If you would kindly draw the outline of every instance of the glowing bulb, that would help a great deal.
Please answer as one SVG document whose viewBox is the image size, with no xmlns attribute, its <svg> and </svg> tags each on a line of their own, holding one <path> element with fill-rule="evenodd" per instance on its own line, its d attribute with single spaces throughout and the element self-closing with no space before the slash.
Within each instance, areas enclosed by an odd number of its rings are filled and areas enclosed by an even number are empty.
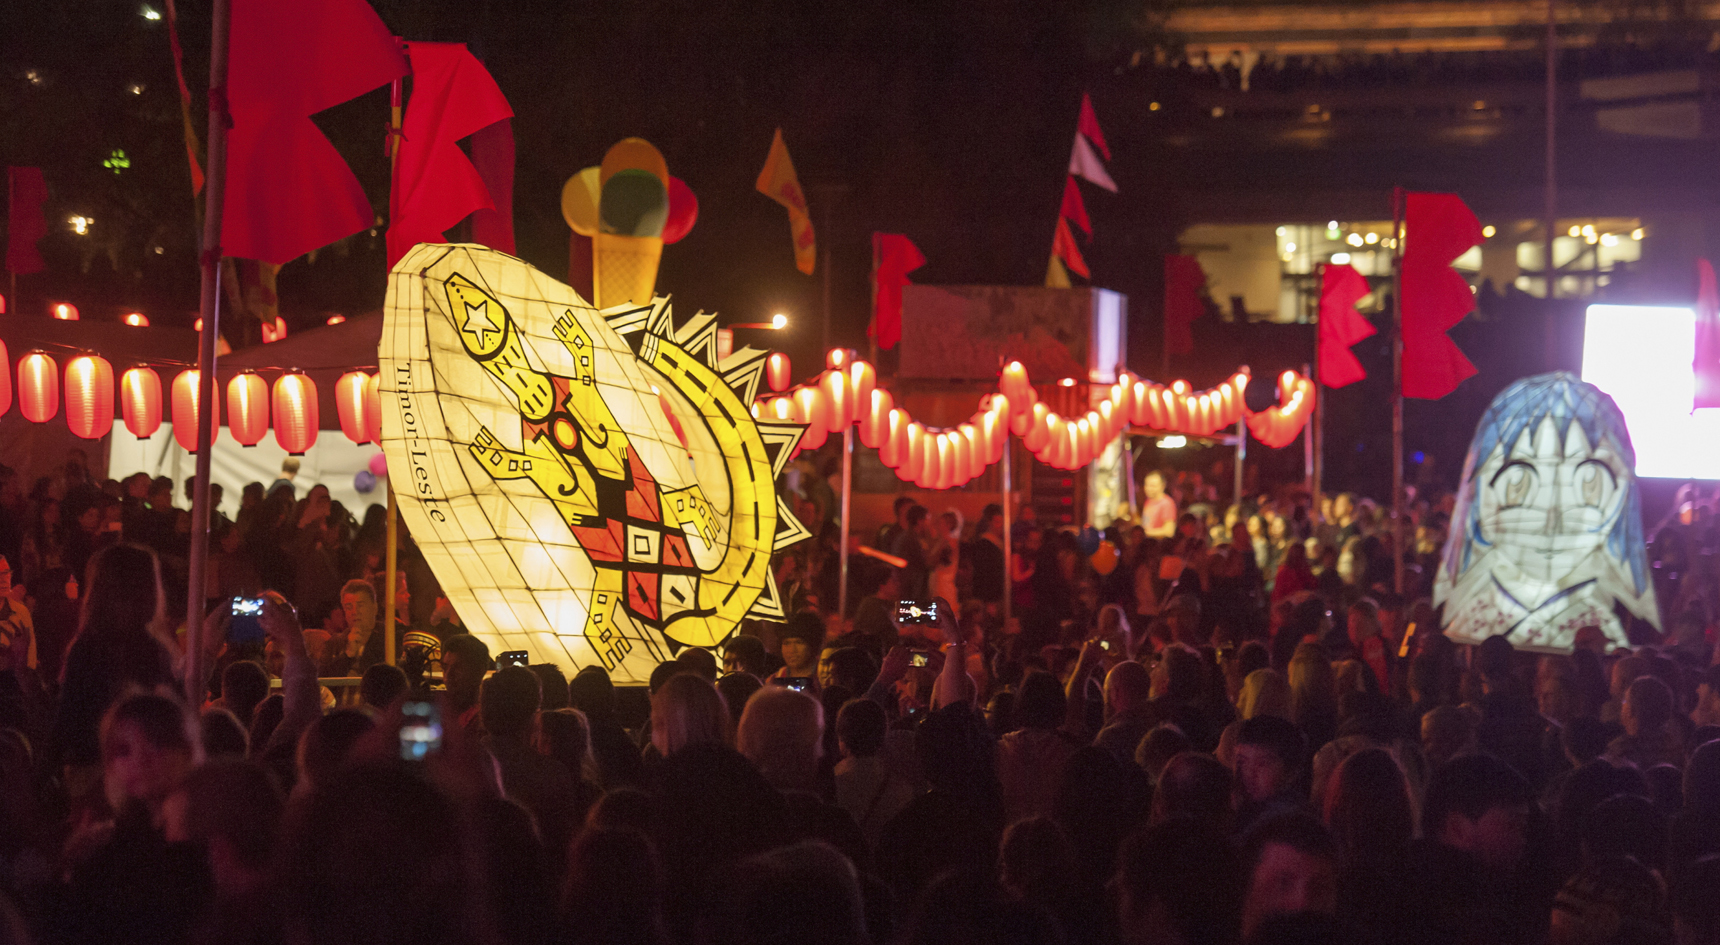
<svg viewBox="0 0 1720 945">
<path fill-rule="evenodd" d="M 1150 111 L 1157 111 L 1161 109 L 1161 103 L 1155 101 L 1151 101 L 1148 106 Z"/>
<path fill-rule="evenodd" d="M 1061 387 L 1072 387 L 1076 385 L 1076 380 L 1072 377 L 1065 377 L 1058 382 Z"/>
<path fill-rule="evenodd" d="M 773 329 L 780 330 L 786 327 L 788 320 L 786 314 L 778 313 L 772 317 L 771 325 Z"/>
<path fill-rule="evenodd" d="M 1497 232 L 1496 227 L 1492 225 L 1483 226 L 1483 236 L 1486 238 L 1493 238 Z"/>
<path fill-rule="evenodd" d="M 1351 254 L 1344 252 L 1332 254 L 1331 261 L 1334 264 L 1342 265 L 1351 263 Z"/>
<path fill-rule="evenodd" d="M 1280 226 L 1276 228 L 1276 235 L 1281 237 L 1287 235 L 1288 228 L 1284 226 Z"/>
<path fill-rule="evenodd" d="M 92 218 L 80 215 L 73 215 L 67 219 L 74 233 L 78 235 L 87 235 L 91 226 L 94 222 Z"/>
<path fill-rule="evenodd" d="M 1615 234 L 1608 233 L 1600 236 L 1600 245 L 1609 247 L 1616 246 L 1619 241 L 1619 237 Z"/>
<path fill-rule="evenodd" d="M 1297 248 L 1297 244 L 1294 242 L 1287 242 L 1285 245 L 1285 252 L 1295 252 Z"/>
<path fill-rule="evenodd" d="M 143 5 L 140 9 L 140 13 L 143 18 L 149 21 L 159 21 L 163 18 L 161 12 L 149 5 Z"/>
<path fill-rule="evenodd" d="M 1379 234 L 1370 232 L 1365 235 L 1364 240 L 1365 244 L 1372 245 L 1378 243 L 1380 240 Z"/>
<path fill-rule="evenodd" d="M 1578 237 L 1582 235 L 1582 227 L 1573 224 L 1568 231 L 1568 236 L 1573 237 Z"/>
<path fill-rule="evenodd" d="M 346 321 L 344 315 L 336 314 L 328 317 L 326 321 L 326 324 L 331 326 L 341 324 Z"/>
<path fill-rule="evenodd" d="M 1186 437 L 1179 435 L 1172 435 L 1158 439 L 1157 446 L 1162 449 L 1175 449 L 1184 447 L 1187 443 Z"/>
<path fill-rule="evenodd" d="M 133 312 L 125 315 L 123 320 L 126 325 L 137 327 L 149 327 L 149 322 L 148 317 L 139 312 Z"/>
<path fill-rule="evenodd" d="M 1340 227 L 1338 221 L 1334 220 L 1328 222 L 1327 229 L 1330 230 L 1338 230 Z"/>
<path fill-rule="evenodd" d="M 54 318 L 60 320 L 79 320 L 79 311 L 73 304 L 63 302 L 55 304 L 52 308 L 52 313 Z"/>
<path fill-rule="evenodd" d="M 1591 224 L 1589 225 L 1585 225 L 1581 228 L 1581 232 L 1584 237 L 1592 237 L 1596 235 L 1596 228 Z"/>
<path fill-rule="evenodd" d="M 1633 240 L 1640 240 L 1644 238 L 1645 232 L 1643 228 L 1639 227 L 1632 231 L 1630 235 Z"/>
<path fill-rule="evenodd" d="M 1347 244 L 1353 247 L 1360 247 L 1364 244 L 1364 240 L 1363 236 L 1357 233 L 1350 233 L 1345 240 Z"/>
</svg>

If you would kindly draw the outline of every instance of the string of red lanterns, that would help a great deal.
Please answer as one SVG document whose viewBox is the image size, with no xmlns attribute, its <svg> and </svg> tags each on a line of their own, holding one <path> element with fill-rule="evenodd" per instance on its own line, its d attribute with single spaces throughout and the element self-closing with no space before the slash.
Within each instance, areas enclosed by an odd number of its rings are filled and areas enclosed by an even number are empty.
<svg viewBox="0 0 1720 945">
<path fill-rule="evenodd" d="M 947 429 L 929 428 L 893 404 L 891 393 L 875 387 L 875 367 L 839 349 L 829 353 L 826 370 L 810 382 L 754 406 L 755 415 L 807 424 L 799 448 L 816 450 L 830 436 L 856 423 L 862 444 L 879 450 L 880 460 L 904 480 L 929 489 L 948 489 L 968 483 L 1000 459 L 1012 434 L 1041 462 L 1059 469 L 1074 470 L 1092 463 L 1127 425 L 1206 437 L 1245 420 L 1251 435 L 1277 449 L 1293 441 L 1308 421 L 1315 400 L 1311 381 L 1290 370 L 1279 377 L 1279 404 L 1258 413 L 1248 410 L 1243 396 L 1251 376 L 1244 370 L 1212 389 L 1196 392 L 1183 380 L 1164 385 L 1125 373 L 1080 417 L 1064 417 L 1039 400 L 1023 365 L 1013 361 L 1000 373 L 999 392 L 982 397 L 979 408 L 967 421 Z"/>
</svg>

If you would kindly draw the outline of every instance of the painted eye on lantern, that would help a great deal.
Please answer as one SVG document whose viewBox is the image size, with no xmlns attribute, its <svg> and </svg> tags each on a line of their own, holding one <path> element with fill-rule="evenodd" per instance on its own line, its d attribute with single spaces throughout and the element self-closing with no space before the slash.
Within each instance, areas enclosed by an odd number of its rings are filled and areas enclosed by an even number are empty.
<svg viewBox="0 0 1720 945">
<path fill-rule="evenodd" d="M 1534 494 L 1538 479 L 1538 472 L 1532 463 L 1524 460 L 1511 460 L 1496 473 L 1489 484 L 1499 498 L 1501 509 L 1515 508 L 1525 505 Z"/>
<path fill-rule="evenodd" d="M 1607 506 L 1617 488 L 1616 476 L 1610 467 L 1602 461 L 1590 459 L 1585 461 L 1578 466 L 1575 476 L 1575 483 L 1578 501 L 1581 505 L 1596 508 L 1603 508 Z"/>
</svg>

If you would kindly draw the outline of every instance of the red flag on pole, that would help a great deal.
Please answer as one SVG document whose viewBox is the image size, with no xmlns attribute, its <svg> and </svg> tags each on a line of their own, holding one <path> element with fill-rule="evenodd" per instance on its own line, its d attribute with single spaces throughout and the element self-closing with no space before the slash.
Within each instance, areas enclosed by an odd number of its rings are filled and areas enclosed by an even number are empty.
<svg viewBox="0 0 1720 945">
<path fill-rule="evenodd" d="M 1400 303 L 1402 330 L 1402 395 L 1423 399 L 1439 399 L 1451 393 L 1463 381 L 1478 371 L 1446 333 L 1475 308 L 1475 296 L 1467 281 L 1450 266 L 1460 255 L 1484 241 L 1480 222 L 1456 194 L 1412 193 L 1407 195 Z"/>
<path fill-rule="evenodd" d="M 364 0 L 240 0 L 233 5 L 227 97 L 232 120 L 228 147 L 222 251 L 227 255 L 283 264 L 300 255 L 374 225 L 375 213 L 354 174 L 309 117 L 405 75 L 408 67 L 396 40 Z"/>
<path fill-rule="evenodd" d="M 475 211 L 498 209 L 482 175 L 458 145 L 458 141 L 511 118 L 512 111 L 490 74 L 462 43 L 412 43 L 406 48 L 412 65 L 413 85 L 402 128 L 403 136 L 395 169 L 391 198 L 392 218 L 387 239 L 390 266 L 417 244 L 444 242 L 444 232 Z M 499 165 L 505 163 L 507 182 L 511 193 L 512 143 L 510 130 Z M 491 246 L 502 251 L 512 251 L 511 226 L 507 227 L 508 246 Z M 474 138 L 474 152 L 480 152 L 478 139 Z"/>
<path fill-rule="evenodd" d="M 1697 262 L 1698 288 L 1695 312 L 1695 355 L 1694 359 L 1695 385 L 1693 409 L 1720 408 L 1720 290 L 1717 286 L 1715 272 L 1709 260 L 1699 258 Z"/>
<path fill-rule="evenodd" d="M 1199 292 L 1207 280 L 1195 256 L 1189 255 L 1165 255 L 1165 287 L 1164 324 L 1166 352 L 1170 354 L 1187 354 L 1195 349 L 1191 324 L 1205 311 Z"/>
<path fill-rule="evenodd" d="M 1099 124 L 1088 94 L 1084 92 L 1081 102 L 1078 120 L 1078 131 L 1090 140 L 1107 161 L 1113 159 Z"/>
<path fill-rule="evenodd" d="M 1061 216 L 1078 226 L 1091 238 L 1092 232 L 1091 223 L 1077 184 L 1073 175 L 1067 177 L 1060 210 Z"/>
<path fill-rule="evenodd" d="M 48 195 L 40 167 L 8 167 L 8 230 L 6 266 L 9 273 L 26 274 L 42 271 L 44 263 L 36 244 L 47 234 L 47 222 L 42 208 Z"/>
<path fill-rule="evenodd" d="M 906 235 L 874 232 L 873 237 L 874 261 L 874 317 L 867 333 L 876 338 L 879 347 L 887 350 L 892 348 L 900 341 L 902 310 L 902 287 L 910 282 L 907 274 L 924 265 L 927 259 Z"/>
<path fill-rule="evenodd" d="M 1091 279 L 1091 273 L 1081 254 L 1066 220 L 1060 216 L 1054 236 L 1053 255 L 1062 260 L 1068 270 L 1084 278 Z"/>
<path fill-rule="evenodd" d="M 1364 277 L 1350 264 L 1326 264 L 1323 271 L 1319 324 L 1319 382 L 1328 387 L 1337 388 L 1362 380 L 1367 375 L 1350 349 L 1351 345 L 1376 333 L 1375 327 L 1355 310 L 1355 305 L 1371 291 Z"/>
</svg>

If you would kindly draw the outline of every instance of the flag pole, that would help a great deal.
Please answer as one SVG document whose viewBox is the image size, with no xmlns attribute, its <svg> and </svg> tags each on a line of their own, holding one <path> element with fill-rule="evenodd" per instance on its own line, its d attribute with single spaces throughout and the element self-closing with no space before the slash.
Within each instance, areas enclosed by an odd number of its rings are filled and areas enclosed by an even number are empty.
<svg viewBox="0 0 1720 945">
<path fill-rule="evenodd" d="M 384 634 L 384 662 L 396 666 L 398 653 L 394 623 L 397 604 L 398 570 L 398 509 L 392 477 L 387 477 L 386 505 L 384 612 L 378 619 L 379 628 Z M 400 144 L 403 115 L 404 77 L 394 79 L 391 85 L 390 132 L 388 136 L 388 151 L 391 169 L 391 196 L 393 192 L 392 177 L 397 162 Z M 394 208 L 390 206 L 390 220 L 394 217 Z"/>
<path fill-rule="evenodd" d="M 1006 627 L 1012 615 L 1013 577 L 1012 539 L 1011 535 L 1013 512 L 1012 466 L 1013 440 L 1007 428 L 1003 431 L 1005 446 L 1001 459 L 1003 542 L 1004 563 L 1002 612 Z"/>
<path fill-rule="evenodd" d="M 1546 353 L 1550 370 L 1558 368 L 1557 313 L 1553 303 L 1556 297 L 1557 273 L 1554 257 L 1554 242 L 1556 235 L 1557 192 L 1556 187 L 1556 79 L 1557 65 L 1556 0 L 1547 0 L 1545 75 L 1545 120 L 1544 241 L 1544 280 L 1547 317 L 1544 324 Z"/>
<path fill-rule="evenodd" d="M 838 613 L 843 620 L 848 616 L 847 606 L 849 593 L 849 527 L 852 486 L 852 463 L 854 448 L 854 424 L 844 426 L 841 470 L 840 525 Z"/>
<path fill-rule="evenodd" d="M 1315 504 L 1314 509 L 1318 510 L 1317 498 L 1320 485 L 1319 451 L 1323 446 L 1324 395 L 1320 388 L 1315 365 L 1304 364 L 1304 375 L 1313 380 L 1315 422 L 1304 438 L 1304 467 L 1305 483 Z"/>
<path fill-rule="evenodd" d="M 200 313 L 202 321 L 198 359 L 199 381 L 196 458 L 192 502 L 192 526 L 190 531 L 186 620 L 187 666 L 184 681 L 187 703 L 194 709 L 202 705 L 207 689 L 203 624 L 205 614 L 211 462 L 216 394 L 217 339 L 219 335 L 221 248 L 228 129 L 231 119 L 227 101 L 228 60 L 231 16 L 230 0 L 214 0 L 212 12 L 208 140 L 204 230 L 200 250 Z"/>
<path fill-rule="evenodd" d="M 1392 491 L 1394 590 L 1400 597 L 1404 592 L 1405 577 L 1403 556 L 1404 522 L 1404 491 L 1403 374 L 1402 367 L 1403 345 L 1403 308 L 1401 263 L 1403 255 L 1403 189 L 1397 186 L 1393 191 L 1393 269 L 1395 318 L 1391 345 L 1393 373 L 1392 402 Z"/>
</svg>

